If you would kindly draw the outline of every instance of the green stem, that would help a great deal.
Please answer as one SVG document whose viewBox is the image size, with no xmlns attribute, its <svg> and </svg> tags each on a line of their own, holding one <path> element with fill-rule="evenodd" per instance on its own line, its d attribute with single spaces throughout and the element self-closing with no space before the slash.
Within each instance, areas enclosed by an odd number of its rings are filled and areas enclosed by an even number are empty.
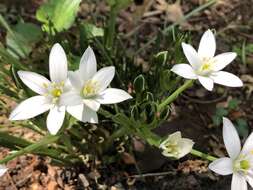
<svg viewBox="0 0 253 190">
<path fill-rule="evenodd" d="M 110 16 L 109 23 L 108 21 L 107 36 L 106 47 L 111 50 L 113 46 L 115 34 L 116 28 L 116 22 L 117 12 L 114 7 L 111 7 Z"/>
<path fill-rule="evenodd" d="M 194 81 L 192 80 L 187 80 L 186 82 L 173 93 L 168 97 L 160 104 L 158 106 L 158 111 L 161 111 L 164 107 L 168 105 L 176 99 L 183 91 L 192 86 L 192 85 Z"/>
<path fill-rule="evenodd" d="M 11 160 L 15 158 L 24 154 L 29 153 L 43 146 L 54 142 L 58 140 L 60 138 L 57 136 L 53 136 L 49 135 L 51 136 L 47 136 L 37 143 L 30 145 L 10 155 L 5 157 L 4 159 L 0 160 L 0 164 L 2 164 L 6 163 Z"/>
<path fill-rule="evenodd" d="M 204 159 L 211 161 L 216 161 L 214 160 L 219 159 L 215 157 L 208 154 L 206 154 L 195 149 L 192 149 L 190 153 L 193 155 L 201 158 Z"/>
</svg>

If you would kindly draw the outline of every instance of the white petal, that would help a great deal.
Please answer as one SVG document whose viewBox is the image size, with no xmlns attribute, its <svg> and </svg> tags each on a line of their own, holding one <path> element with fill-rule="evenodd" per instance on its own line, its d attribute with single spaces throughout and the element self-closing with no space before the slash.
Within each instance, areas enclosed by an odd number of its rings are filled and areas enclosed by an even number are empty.
<svg viewBox="0 0 253 190">
<path fill-rule="evenodd" d="M 214 83 L 220 84 L 225 86 L 234 87 L 239 87 L 243 86 L 243 84 L 240 78 L 239 78 L 233 74 L 223 71 L 219 71 L 214 73 L 210 76 L 214 81 Z"/>
<path fill-rule="evenodd" d="M 171 71 L 184 78 L 189 79 L 197 79 L 197 75 L 195 74 L 193 69 L 190 65 L 186 64 L 177 64 L 173 66 L 171 70 Z"/>
<path fill-rule="evenodd" d="M 88 107 L 84 105 L 83 118 L 83 120 L 88 122 L 91 123 L 98 123 L 98 120 L 97 113 Z"/>
<path fill-rule="evenodd" d="M 246 175 L 246 180 L 250 185 L 253 189 L 253 176 L 252 175 L 248 175 L 247 177 Z"/>
<path fill-rule="evenodd" d="M 110 67 L 105 67 L 101 69 L 93 76 L 92 80 L 96 82 L 98 82 L 99 88 L 99 92 L 101 92 L 107 88 L 111 82 L 114 77 L 115 73 L 115 69 L 114 66 L 108 66 Z"/>
<path fill-rule="evenodd" d="M 224 117 L 223 120 L 223 140 L 227 151 L 230 157 L 230 158 L 234 159 L 237 158 L 240 153 L 241 149 L 241 144 L 239 136 L 234 126 L 230 120 Z"/>
<path fill-rule="evenodd" d="M 50 78 L 52 82 L 60 83 L 61 82 L 66 80 L 67 78 L 67 58 L 65 53 L 63 49 L 60 44 L 56 43 L 52 48 L 49 57 L 49 66 Z"/>
<path fill-rule="evenodd" d="M 43 96 L 35 96 L 25 100 L 18 105 L 11 113 L 9 117 L 10 120 L 23 120 L 32 118 L 45 112 L 50 109 L 51 105 L 48 100 Z"/>
<path fill-rule="evenodd" d="M 209 164 L 209 169 L 216 173 L 220 175 L 229 175 L 233 173 L 233 162 L 230 158 L 224 157 L 225 158 L 221 158 L 216 160 Z"/>
<path fill-rule="evenodd" d="M 229 64 L 236 58 L 237 54 L 233 52 L 226 52 L 228 53 L 223 53 L 216 56 L 214 58 L 213 70 L 215 71 L 219 71 L 226 67 Z"/>
<path fill-rule="evenodd" d="M 77 90 L 80 91 L 82 89 L 84 82 L 83 80 L 82 82 L 80 75 L 78 74 L 80 74 L 79 70 L 75 71 L 69 71 L 68 73 L 68 77 L 72 86 Z"/>
<path fill-rule="evenodd" d="M 234 173 L 232 178 L 231 189 L 232 190 L 247 190 L 247 183 L 244 177 L 241 175 L 237 173 Z"/>
<path fill-rule="evenodd" d="M 197 70 L 201 65 L 201 60 L 198 55 L 196 51 L 191 45 L 184 43 L 182 43 L 182 45 L 183 51 L 187 59 L 194 69 L 195 70 Z"/>
<path fill-rule="evenodd" d="M 84 99 L 82 100 L 85 105 L 94 111 L 98 111 L 100 107 L 100 103 L 95 100 L 91 99 Z"/>
<path fill-rule="evenodd" d="M 200 41 L 199 47 L 198 50 L 198 55 L 202 58 L 212 58 L 214 55 L 216 50 L 216 46 L 215 37 L 211 30 L 207 30 L 203 35 Z"/>
<path fill-rule="evenodd" d="M 253 131 L 248 137 L 244 144 L 243 148 L 242 149 L 242 153 L 245 153 L 246 154 L 250 152 L 251 154 L 253 150 Z"/>
<path fill-rule="evenodd" d="M 97 64 L 95 55 L 91 47 L 88 47 L 84 53 L 81 59 L 79 69 L 82 79 L 82 80 L 86 80 L 85 81 L 91 78 L 96 73 L 97 69 Z"/>
<path fill-rule="evenodd" d="M 212 91 L 214 84 L 213 80 L 211 78 L 202 76 L 198 76 L 199 81 L 203 86 L 205 88 L 209 91 Z"/>
<path fill-rule="evenodd" d="M 3 165 L 0 165 L 0 177 L 4 175 L 8 169 Z"/>
<path fill-rule="evenodd" d="M 54 135 L 58 134 L 57 133 L 60 129 L 64 121 L 65 113 L 65 109 L 64 107 L 60 107 L 56 106 L 52 108 L 51 108 L 49 113 L 47 117 L 47 127 L 50 133 L 50 134 Z"/>
<path fill-rule="evenodd" d="M 23 83 L 27 86 L 32 90 L 37 93 L 42 95 L 47 93 L 47 90 L 46 88 L 49 84 L 50 86 L 50 81 L 48 79 L 41 75 L 33 72 L 25 71 L 18 71 L 18 74 Z"/>
<path fill-rule="evenodd" d="M 191 152 L 192 148 L 194 144 L 194 142 L 190 139 L 186 138 L 182 138 L 178 144 L 179 148 L 180 148 L 180 152 L 178 156 L 180 158 L 184 157 L 186 155 Z"/>
<path fill-rule="evenodd" d="M 128 93 L 123 90 L 114 88 L 109 88 L 105 89 L 102 93 L 100 93 L 96 99 L 99 103 L 104 104 L 113 104 L 121 102 L 132 98 Z"/>
<path fill-rule="evenodd" d="M 64 84 L 63 91 L 63 92 L 67 92 L 73 89 L 73 87 L 69 79 L 67 77 L 67 79 Z"/>
<path fill-rule="evenodd" d="M 67 109 L 68 113 L 74 117 L 78 120 L 83 121 L 81 122 L 98 123 L 98 119 L 97 114 L 96 112 L 88 108 L 87 106 L 83 105 L 79 105 L 77 106 L 73 106 L 67 107 Z"/>
<path fill-rule="evenodd" d="M 83 100 L 79 93 L 77 91 L 73 90 L 74 91 L 70 91 L 62 94 L 60 98 L 59 103 L 62 106 L 73 106 L 83 104 Z"/>
</svg>

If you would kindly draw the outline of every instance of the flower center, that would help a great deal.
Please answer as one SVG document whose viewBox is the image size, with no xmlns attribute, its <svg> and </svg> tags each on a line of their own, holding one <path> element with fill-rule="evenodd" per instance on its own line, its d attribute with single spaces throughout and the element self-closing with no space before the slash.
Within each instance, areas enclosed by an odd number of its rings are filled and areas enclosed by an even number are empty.
<svg viewBox="0 0 253 190">
<path fill-rule="evenodd" d="M 167 142 L 169 143 L 165 145 L 166 149 L 164 150 L 168 153 L 171 153 L 177 155 L 179 154 L 178 145 L 176 142 Z"/>
<path fill-rule="evenodd" d="M 247 174 L 249 170 L 251 167 L 251 163 L 249 159 L 246 158 L 248 157 L 244 155 L 244 156 L 242 155 L 238 158 L 240 159 L 235 160 L 234 165 L 234 167 L 233 165 L 235 171 L 237 172 L 241 172 L 245 174 Z"/>
<path fill-rule="evenodd" d="M 51 84 L 47 86 L 48 85 L 45 85 L 45 89 L 46 87 L 48 91 L 47 95 L 46 93 L 45 96 L 48 96 L 52 98 L 52 102 L 53 104 L 57 104 L 59 99 L 63 92 L 63 89 L 65 84 L 64 82 L 58 83 L 54 83 L 55 82 L 51 83 Z"/>
<path fill-rule="evenodd" d="M 198 72 L 197 70 L 198 74 L 204 75 L 208 75 L 212 70 L 212 65 L 213 67 L 214 60 L 213 58 L 209 58 L 205 57 L 206 58 L 202 58 L 202 64 L 198 70 Z"/>
<path fill-rule="evenodd" d="M 98 87 L 99 87 L 97 82 L 96 81 L 88 80 L 85 84 L 82 91 L 84 97 L 91 97 L 96 95 L 98 91 Z"/>
<path fill-rule="evenodd" d="M 56 88 L 52 90 L 51 93 L 53 97 L 58 98 L 60 97 L 62 93 L 62 89 L 58 88 Z"/>
</svg>

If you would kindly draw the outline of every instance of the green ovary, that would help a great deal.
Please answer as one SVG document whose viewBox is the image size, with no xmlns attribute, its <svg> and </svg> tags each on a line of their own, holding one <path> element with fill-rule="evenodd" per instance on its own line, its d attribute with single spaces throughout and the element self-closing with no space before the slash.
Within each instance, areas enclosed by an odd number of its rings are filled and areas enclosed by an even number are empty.
<svg viewBox="0 0 253 190">
<path fill-rule="evenodd" d="M 250 162 L 247 160 L 244 160 L 240 161 L 240 168 L 243 170 L 248 170 L 250 167 Z"/>
<path fill-rule="evenodd" d="M 52 90 L 51 93 L 53 97 L 58 98 L 61 96 L 62 92 L 62 90 L 58 88 L 56 88 Z"/>
</svg>

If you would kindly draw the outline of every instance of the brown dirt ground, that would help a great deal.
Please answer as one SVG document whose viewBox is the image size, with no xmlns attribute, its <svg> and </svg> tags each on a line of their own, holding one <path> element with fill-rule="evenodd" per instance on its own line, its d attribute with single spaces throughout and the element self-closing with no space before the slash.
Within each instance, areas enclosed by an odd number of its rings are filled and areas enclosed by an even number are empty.
<svg viewBox="0 0 253 190">
<path fill-rule="evenodd" d="M 134 165 L 128 164 L 119 165 L 113 164 L 105 167 L 98 164 L 98 168 L 65 168 L 51 164 L 49 159 L 31 155 L 22 156 L 8 163 L 9 170 L 5 176 L 0 179 L 0 189 L 13 190 L 22 190 L 29 189 L 33 190 L 80 189 L 101 189 L 122 190 L 126 189 L 139 190 L 167 190 L 172 189 L 177 190 L 221 190 L 229 190 L 231 177 L 219 177 L 207 170 L 207 162 L 191 157 L 185 158 L 179 161 L 171 161 L 161 156 L 160 152 L 150 147 L 146 147 L 144 152 L 137 152 L 135 158 L 140 171 L 145 175 L 143 176 L 139 175 Z M 229 91 L 224 97 L 221 95 L 213 96 L 200 88 L 197 87 L 193 90 L 187 91 L 177 102 L 171 118 L 169 122 L 156 129 L 156 132 L 161 135 L 178 130 L 182 131 L 183 135 L 192 139 L 197 143 L 196 146 L 206 152 L 211 152 L 215 155 L 221 156 L 225 154 L 225 150 L 221 137 L 221 128 L 212 125 L 211 117 L 214 113 L 217 104 L 226 103 L 229 96 L 238 97 L 242 102 L 240 110 L 235 113 L 231 113 L 232 120 L 242 115 L 247 119 L 249 126 L 253 127 L 253 119 L 252 114 L 253 106 L 251 96 L 247 92 L 247 88 L 242 91 L 241 90 Z M 208 28 L 215 28 L 220 35 L 220 46 L 222 51 L 229 49 L 231 44 L 227 44 L 228 41 L 237 42 L 244 38 L 253 43 L 253 20 L 252 1 L 246 0 L 219 0 L 215 6 L 191 18 L 185 23 L 181 25 L 182 29 L 193 31 L 194 36 L 199 39 L 201 33 Z M 183 13 L 185 13 L 204 2 L 204 0 L 191 0 L 189 1 L 181 1 L 181 9 L 175 8 L 171 10 L 170 16 L 156 13 L 159 9 L 152 5 L 144 11 L 145 15 L 140 18 L 140 24 L 139 32 L 143 32 L 143 38 L 156 35 L 157 27 L 166 22 L 175 21 Z M 19 5 L 18 1 L 5 1 L 1 3 L 8 7 L 9 12 L 13 11 L 13 5 L 23 8 L 23 15 L 25 19 L 33 19 L 31 15 L 34 14 L 35 9 L 42 1 L 34 0 L 25 4 Z M 133 7 L 121 12 L 118 22 L 119 31 L 126 33 L 131 32 L 134 28 L 132 14 L 137 8 Z M 79 16 L 81 18 L 89 17 L 89 11 L 96 10 L 99 14 L 108 11 L 102 2 L 97 6 L 83 3 Z M 251 64 L 247 67 L 237 64 L 232 69 L 240 75 L 247 75 L 252 74 L 253 68 Z M 13 132 L 20 135 L 30 137 L 34 135 L 31 132 L 13 128 Z M 7 155 L 9 150 L 1 147 L 0 154 L 1 158 Z M 253 84 L 252 80 L 245 78 L 248 88 L 252 88 Z M 1 122 L 8 122 L 3 117 L 8 113 L 1 113 Z M 248 57 L 253 63 L 253 54 Z M 203 101 L 199 102 L 200 96 Z M 215 101 L 210 102 L 210 98 Z M 137 15 L 142 13 L 135 12 Z M 15 17 L 9 17 L 15 20 Z M 145 53 L 141 56 L 145 57 Z"/>
</svg>

